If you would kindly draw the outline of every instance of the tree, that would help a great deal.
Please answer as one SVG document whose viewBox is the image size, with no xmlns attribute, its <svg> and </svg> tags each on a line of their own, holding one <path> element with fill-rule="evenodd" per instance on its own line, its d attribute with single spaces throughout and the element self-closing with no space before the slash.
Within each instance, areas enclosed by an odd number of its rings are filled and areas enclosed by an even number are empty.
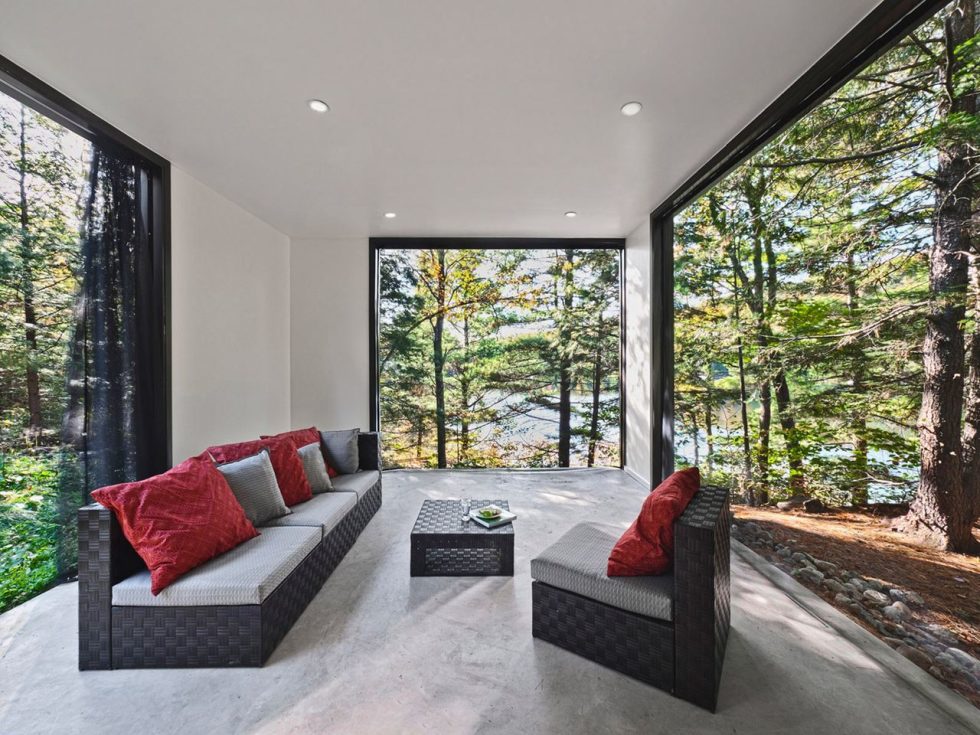
<svg viewBox="0 0 980 735">
<path fill-rule="evenodd" d="M 929 252 L 929 280 L 930 302 L 926 317 L 926 334 L 923 347 L 924 384 L 920 417 L 921 476 L 918 492 L 910 508 L 905 527 L 952 551 L 977 551 L 977 544 L 972 534 L 973 523 L 980 512 L 976 476 L 980 442 L 977 420 L 980 415 L 980 358 L 974 327 L 969 364 L 966 359 L 964 324 L 971 269 L 977 269 L 978 237 L 972 232 L 980 142 L 975 79 L 964 85 L 960 81 L 964 68 L 975 63 L 976 7 L 974 0 L 958 0 L 944 16 L 943 55 L 937 59 L 942 87 L 939 102 L 940 120 L 936 169 L 932 178 L 935 191 L 933 242 Z"/>
</svg>

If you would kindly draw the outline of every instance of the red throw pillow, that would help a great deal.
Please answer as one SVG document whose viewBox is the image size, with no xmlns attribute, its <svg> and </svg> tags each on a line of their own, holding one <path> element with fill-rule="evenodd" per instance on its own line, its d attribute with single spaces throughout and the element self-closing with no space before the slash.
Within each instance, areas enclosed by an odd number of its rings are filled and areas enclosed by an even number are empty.
<svg viewBox="0 0 980 735">
<path fill-rule="evenodd" d="M 113 511 L 128 541 L 146 564 L 151 574 L 151 592 L 155 595 L 192 569 L 258 535 L 224 477 L 209 460 L 196 457 L 187 460 L 167 472 L 142 481 L 113 485 L 93 491 L 92 498 Z"/>
<path fill-rule="evenodd" d="M 663 574 L 671 569 L 674 546 L 673 526 L 700 487 L 700 472 L 694 467 L 673 473 L 648 495 L 637 518 L 622 536 L 611 551 L 607 566 L 607 576 L 634 576 Z"/>
<path fill-rule="evenodd" d="M 329 478 L 336 477 L 339 473 L 331 465 L 322 447 L 320 433 L 314 426 L 310 428 L 290 431 L 271 436 L 263 435 L 261 438 L 265 439 L 270 438 L 286 438 L 293 442 L 296 449 L 306 446 L 312 443 L 321 444 L 321 449 L 327 469 Z"/>
<path fill-rule="evenodd" d="M 268 449 L 272 466 L 285 504 L 291 506 L 304 502 L 312 498 L 312 490 L 304 470 L 302 462 L 292 441 L 288 439 L 273 437 L 232 444 L 209 447 L 207 451 L 217 463 L 222 463 L 234 461 L 257 454 L 263 449 Z"/>
</svg>

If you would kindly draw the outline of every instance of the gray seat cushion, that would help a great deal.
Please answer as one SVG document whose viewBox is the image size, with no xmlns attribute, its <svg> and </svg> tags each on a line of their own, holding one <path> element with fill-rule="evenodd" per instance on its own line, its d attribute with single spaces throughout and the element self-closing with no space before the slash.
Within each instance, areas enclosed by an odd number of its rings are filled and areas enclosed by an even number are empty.
<svg viewBox="0 0 980 735">
<path fill-rule="evenodd" d="M 320 528 L 323 537 L 335 528 L 349 511 L 355 507 L 357 501 L 354 493 L 345 492 L 341 493 L 328 492 L 316 496 L 306 502 L 293 506 L 293 513 L 272 520 L 264 527 L 288 527 L 299 526 Z"/>
<path fill-rule="evenodd" d="M 571 529 L 530 563 L 531 577 L 537 581 L 596 600 L 611 606 L 649 617 L 672 621 L 674 580 L 672 575 L 628 577 L 608 577 L 606 571 L 609 554 L 622 533 L 622 529 L 598 523 L 580 523 Z"/>
<path fill-rule="evenodd" d="M 351 492 L 356 493 L 358 501 L 362 499 L 366 492 L 380 480 L 380 472 L 376 470 L 367 470 L 345 475 L 338 475 L 332 479 L 333 487 L 335 491 Z"/>
<path fill-rule="evenodd" d="M 155 596 L 151 593 L 149 571 L 142 571 L 114 585 L 112 589 L 112 604 L 118 606 L 194 606 L 217 605 L 255 605 L 264 601 L 322 539 L 319 528 L 296 527 L 292 528 L 263 528 L 258 536 L 192 570 Z"/>
</svg>

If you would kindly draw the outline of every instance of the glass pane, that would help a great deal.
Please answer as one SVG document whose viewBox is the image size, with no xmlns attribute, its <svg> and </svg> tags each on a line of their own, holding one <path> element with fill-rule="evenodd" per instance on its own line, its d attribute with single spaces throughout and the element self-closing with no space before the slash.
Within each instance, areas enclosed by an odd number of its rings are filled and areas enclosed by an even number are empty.
<svg viewBox="0 0 980 735">
<path fill-rule="evenodd" d="M 433 248 L 424 250 L 385 249 L 379 252 L 379 358 L 381 425 L 385 438 L 385 462 L 392 467 L 534 467 L 619 465 L 620 387 L 620 252 L 616 250 L 494 250 Z"/>
</svg>

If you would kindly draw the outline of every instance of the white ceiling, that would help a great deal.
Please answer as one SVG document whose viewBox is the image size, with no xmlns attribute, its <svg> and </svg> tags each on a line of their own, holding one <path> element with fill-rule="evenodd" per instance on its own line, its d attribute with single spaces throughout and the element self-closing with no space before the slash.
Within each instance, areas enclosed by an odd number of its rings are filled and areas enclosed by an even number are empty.
<svg viewBox="0 0 980 735">
<path fill-rule="evenodd" d="M 135 0 L 0 0 L 0 52 L 279 230 L 296 237 L 356 237 L 378 235 L 623 236 L 684 179 L 734 135 L 877 4 L 878 0 Z M 644 112 L 630 119 L 618 113 L 622 102 L 642 100 Z M 317 116 L 305 106 L 311 96 L 327 100 L 333 111 Z M 577 219 L 563 218 L 565 210 L 578 210 Z M 397 220 L 383 219 L 384 211 L 398 212 Z"/>
</svg>

